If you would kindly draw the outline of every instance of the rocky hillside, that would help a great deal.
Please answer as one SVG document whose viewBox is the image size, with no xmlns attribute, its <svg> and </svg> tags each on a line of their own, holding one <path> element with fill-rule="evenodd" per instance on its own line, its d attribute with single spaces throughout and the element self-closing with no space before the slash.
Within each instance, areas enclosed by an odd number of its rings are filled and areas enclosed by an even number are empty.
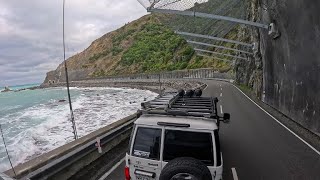
<svg viewBox="0 0 320 180">
<path fill-rule="evenodd" d="M 113 75 L 120 75 L 136 73 L 167 71 L 183 69 L 204 68 L 209 67 L 225 72 L 230 71 L 230 64 L 209 58 L 204 59 L 195 55 L 193 48 L 181 37 L 177 35 L 159 20 L 164 18 L 158 15 L 146 15 L 137 20 L 127 24 L 119 29 L 106 34 L 93 42 L 87 49 L 71 57 L 67 60 L 70 79 L 75 80 L 91 77 L 97 77 Z M 64 65 L 62 62 L 57 69 L 48 73 L 44 83 L 51 81 L 54 82 L 64 81 Z"/>
<path fill-rule="evenodd" d="M 260 46 L 254 52 L 254 56 L 248 56 L 246 61 L 240 60 L 236 60 L 234 67 L 235 77 L 235 81 L 240 85 L 246 88 L 253 90 L 254 94 L 261 100 L 263 93 L 263 64 L 261 50 Z M 241 41 L 256 42 L 258 46 L 259 46 L 260 38 L 259 33 L 260 33 L 258 28 L 248 27 L 239 27 L 238 32 L 237 39 Z M 247 0 L 248 5 L 247 7 L 245 20 L 246 19 L 250 21 L 257 22 L 261 21 L 260 18 L 260 13 L 258 12 L 259 6 L 259 0 Z"/>
</svg>

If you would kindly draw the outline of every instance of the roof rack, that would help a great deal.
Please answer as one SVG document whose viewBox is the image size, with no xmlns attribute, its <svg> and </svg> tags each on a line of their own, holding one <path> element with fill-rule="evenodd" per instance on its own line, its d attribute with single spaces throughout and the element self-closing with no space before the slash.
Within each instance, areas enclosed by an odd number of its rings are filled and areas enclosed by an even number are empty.
<svg viewBox="0 0 320 180">
<path fill-rule="evenodd" d="M 140 112 L 143 114 L 155 114 L 164 115 L 181 116 L 185 116 L 202 117 L 216 120 L 217 125 L 219 126 L 219 121 L 221 117 L 218 116 L 217 105 L 218 99 L 213 97 L 185 96 L 181 96 L 177 93 L 170 93 L 160 96 L 155 99 L 141 104 L 142 108 Z"/>
</svg>

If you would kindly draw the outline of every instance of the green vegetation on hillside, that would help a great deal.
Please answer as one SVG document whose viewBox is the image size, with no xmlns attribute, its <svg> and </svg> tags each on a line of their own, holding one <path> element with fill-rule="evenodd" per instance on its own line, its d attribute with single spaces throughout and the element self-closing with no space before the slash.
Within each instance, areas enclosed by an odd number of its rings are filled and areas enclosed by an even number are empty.
<svg viewBox="0 0 320 180">
<path fill-rule="evenodd" d="M 134 37 L 134 42 L 132 46 L 124 53 L 121 59 L 120 63 L 125 66 L 130 66 L 134 64 L 140 64 L 142 72 L 154 72 L 158 71 L 184 69 L 186 68 L 194 53 L 194 51 L 191 47 L 187 45 L 186 41 L 165 26 L 161 24 L 149 23 L 144 25 L 138 33 Z"/>
</svg>

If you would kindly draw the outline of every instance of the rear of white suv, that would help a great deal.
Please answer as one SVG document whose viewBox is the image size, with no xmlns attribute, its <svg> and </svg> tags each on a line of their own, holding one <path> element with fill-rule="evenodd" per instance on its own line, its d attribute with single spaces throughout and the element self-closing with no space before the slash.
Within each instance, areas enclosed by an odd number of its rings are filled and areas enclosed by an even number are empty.
<svg viewBox="0 0 320 180">
<path fill-rule="evenodd" d="M 187 158 L 192 158 L 207 167 L 211 179 L 215 180 L 222 179 L 222 160 L 220 150 L 219 140 L 217 128 L 213 122 L 208 122 L 201 119 L 193 119 L 182 117 L 161 117 L 142 116 L 135 123 L 129 146 L 129 150 L 126 156 L 126 180 L 157 180 L 161 177 L 172 177 L 163 173 L 176 170 L 174 165 L 170 165 L 170 170 L 163 171 L 165 166 L 169 163 L 177 160 L 176 164 L 183 164 L 183 161 L 190 160 Z M 188 175 L 193 176 L 187 173 L 178 174 L 178 175 L 187 177 L 184 179 L 189 179 Z"/>
</svg>

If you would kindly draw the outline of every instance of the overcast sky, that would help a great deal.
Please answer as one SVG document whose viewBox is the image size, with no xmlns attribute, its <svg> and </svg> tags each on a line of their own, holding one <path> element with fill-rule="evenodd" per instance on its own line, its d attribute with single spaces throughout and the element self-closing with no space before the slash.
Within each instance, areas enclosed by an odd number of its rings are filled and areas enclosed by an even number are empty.
<svg viewBox="0 0 320 180">
<path fill-rule="evenodd" d="M 0 86 L 11 85 L 17 85 L 31 83 L 40 83 L 44 80 L 46 72 L 54 69 L 63 61 L 62 42 L 62 0 L 0 0 Z M 67 54 L 69 56 L 81 51 L 90 45 L 91 42 L 106 33 L 113 30 L 146 14 L 146 10 L 135 0 L 66 0 L 66 32 Z"/>
</svg>

